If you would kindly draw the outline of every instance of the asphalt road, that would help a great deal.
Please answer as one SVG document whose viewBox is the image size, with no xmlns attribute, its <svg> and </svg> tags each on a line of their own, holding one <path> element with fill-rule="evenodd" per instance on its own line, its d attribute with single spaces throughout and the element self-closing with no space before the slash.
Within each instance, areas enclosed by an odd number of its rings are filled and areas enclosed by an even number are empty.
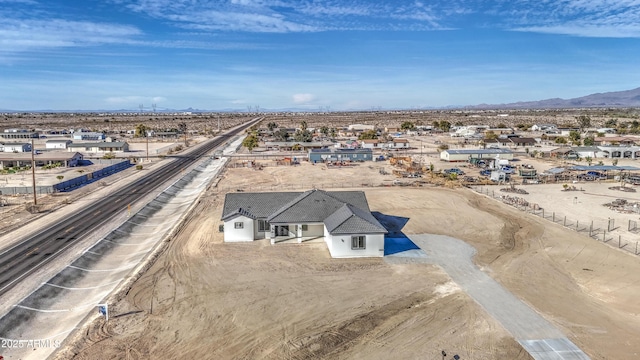
<svg viewBox="0 0 640 360">
<path fill-rule="evenodd" d="M 73 213 L 53 226 L 43 230 L 13 246 L 0 252 L 0 296 L 8 291 L 26 277 L 49 262 L 91 231 L 105 223 L 129 204 L 134 203 L 159 186 L 163 184 L 177 173 L 195 163 L 214 149 L 259 120 L 257 117 L 249 122 L 185 154 L 181 154 L 142 178 L 118 190 L 106 197 Z"/>
</svg>

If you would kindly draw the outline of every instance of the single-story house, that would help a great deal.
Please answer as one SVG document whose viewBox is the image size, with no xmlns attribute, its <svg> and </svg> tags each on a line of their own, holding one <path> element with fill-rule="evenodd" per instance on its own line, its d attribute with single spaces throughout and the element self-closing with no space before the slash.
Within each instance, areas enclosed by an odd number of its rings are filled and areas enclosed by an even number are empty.
<svg viewBox="0 0 640 360">
<path fill-rule="evenodd" d="M 308 158 L 310 162 L 315 163 L 330 161 L 372 161 L 373 159 L 372 150 L 365 148 L 356 149 L 340 148 L 324 148 L 322 149 L 310 149 L 308 153 Z"/>
<path fill-rule="evenodd" d="M 58 163 L 62 164 L 66 167 L 73 167 L 78 166 L 79 162 L 83 159 L 83 155 L 77 152 L 73 153 L 63 152 L 46 152 L 39 154 L 34 154 L 34 158 L 36 167 Z M 31 166 L 32 162 L 31 153 L 0 153 L 0 169 L 16 167 Z"/>
<path fill-rule="evenodd" d="M 554 124 L 535 124 L 529 129 L 532 131 L 541 131 L 556 130 L 557 128 L 558 127 Z"/>
<path fill-rule="evenodd" d="M 295 240 L 299 243 L 316 238 L 323 238 L 332 257 L 339 258 L 362 257 L 384 257 L 384 235 L 388 232 L 371 213 L 364 192 L 360 191 L 326 191 L 315 189 L 303 192 L 229 193 L 225 196 L 222 217 L 225 242 L 243 242 L 269 238 L 271 244 L 287 240 Z"/>
<path fill-rule="evenodd" d="M 387 145 L 386 141 L 378 139 L 363 139 L 365 140 L 361 140 L 362 146 L 362 148 L 371 149 L 381 149 L 386 147 Z"/>
<path fill-rule="evenodd" d="M 68 145 L 67 150 L 73 152 L 81 151 L 88 152 L 129 152 L 129 144 L 126 142 L 93 142 L 91 143 L 75 143 Z"/>
<path fill-rule="evenodd" d="M 640 138 L 627 136 L 606 136 L 602 137 L 594 137 L 594 145 L 600 145 L 604 146 L 609 145 L 621 145 L 625 146 L 634 145 L 637 143 L 640 143 Z"/>
<path fill-rule="evenodd" d="M 105 140 L 105 136 L 106 137 L 104 133 L 90 132 L 76 132 L 74 133 L 73 134 L 73 139 L 75 140 L 92 141 L 96 141 Z"/>
<path fill-rule="evenodd" d="M 46 149 L 67 149 L 68 146 L 73 143 L 71 140 L 65 139 L 63 140 L 49 140 L 45 143 Z"/>
<path fill-rule="evenodd" d="M 29 153 L 32 151 L 31 144 L 29 143 L 5 143 L 1 145 L 0 144 L 0 149 L 2 152 L 9 153 Z"/>
<path fill-rule="evenodd" d="M 440 153 L 440 160 L 450 162 L 469 161 L 472 159 L 490 159 L 513 160 L 514 156 L 512 151 L 508 149 L 497 148 L 491 148 L 487 149 L 451 149 L 445 150 Z"/>
<path fill-rule="evenodd" d="M 6 129 L 0 134 L 0 138 L 5 140 L 26 139 L 37 139 L 41 136 L 39 132 L 33 132 L 23 129 Z"/>
<path fill-rule="evenodd" d="M 348 130 L 354 130 L 361 131 L 372 130 L 376 129 L 374 125 L 360 124 L 352 124 L 348 126 Z"/>
<path fill-rule="evenodd" d="M 400 138 L 394 138 L 391 143 L 390 146 L 391 149 L 408 149 L 409 147 L 409 141 L 408 139 Z"/>
<path fill-rule="evenodd" d="M 527 137 L 510 137 L 506 139 L 510 142 L 510 146 L 511 146 L 519 147 L 517 146 L 525 147 L 533 147 L 537 145 L 537 141 L 533 138 Z"/>
</svg>

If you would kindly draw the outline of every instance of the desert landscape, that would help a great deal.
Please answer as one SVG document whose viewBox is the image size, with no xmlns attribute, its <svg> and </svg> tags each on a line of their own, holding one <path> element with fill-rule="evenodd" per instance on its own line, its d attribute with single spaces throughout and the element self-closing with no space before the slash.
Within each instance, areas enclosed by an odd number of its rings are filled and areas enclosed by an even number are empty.
<svg viewBox="0 0 640 360">
<path fill-rule="evenodd" d="M 640 332 L 637 284 L 640 280 L 637 248 L 640 237 L 636 229 L 630 231 L 626 224 L 640 220 L 637 212 L 617 212 L 602 205 L 623 199 L 630 203 L 640 201 L 638 193 L 610 190 L 620 182 L 608 181 L 572 183 L 577 191 L 566 191 L 562 183 L 519 185 L 492 185 L 486 181 L 467 183 L 438 175 L 439 171 L 453 165 L 439 160 L 438 143 L 462 146 L 446 135 L 410 136 L 411 149 L 397 154 L 433 166 L 435 172 L 416 179 L 398 179 L 389 160 L 333 166 L 302 161 L 297 166 L 283 165 L 280 159 L 288 153 L 250 152 L 245 149 L 233 156 L 217 181 L 208 188 L 180 231 L 130 289 L 120 289 L 110 300 L 110 321 L 93 317 L 53 357 L 61 359 L 188 357 L 265 359 L 360 358 L 439 358 L 442 351 L 464 359 L 531 358 L 515 337 L 440 267 L 430 260 L 431 255 L 424 246 L 425 258 L 396 254 L 380 259 L 332 259 L 323 241 L 271 244 L 266 240 L 236 244 L 225 243 L 218 229 L 226 192 L 301 191 L 316 188 L 327 190 L 364 190 L 372 211 L 402 220 L 401 232 L 420 246 L 432 235 L 460 239 L 474 248 L 473 263 L 559 330 L 593 359 L 623 358 L 640 351 L 634 340 Z M 105 187 L 141 174 L 131 169 L 69 193 L 42 196 L 40 213 L 30 213 L 21 205 L 29 203 L 30 197 L 5 197 L 10 206 L 2 208 L 2 233 L 21 233 L 20 225 L 78 201 L 90 193 L 98 194 Z M 336 125 L 345 123 L 340 114 L 291 115 L 285 114 L 266 118 L 295 126 L 302 121 L 316 127 L 331 119 Z M 531 165 L 540 171 L 566 165 L 566 161 L 531 157 L 520 151 L 518 165 Z M 56 174 L 75 170 L 40 170 L 41 181 L 52 181 Z M 392 127 L 407 119 L 418 122 L 409 111 L 393 117 Z M 26 181 L 24 174 L 4 175 L 7 184 Z M 189 135 L 190 146 L 205 141 L 206 135 Z M 147 145 L 143 142 L 131 142 L 134 156 Z M 480 169 L 456 163 L 475 178 Z M 154 158 L 143 166 L 152 170 L 162 158 Z M 600 237 L 611 218 L 617 225 Z M 636 160 L 621 159 L 621 165 L 636 166 Z M 594 223 L 592 237 L 584 227 Z M 365 123 L 378 114 L 355 120 Z M 123 129 L 136 125 L 133 116 Z M 563 114 L 567 122 L 575 118 L 572 113 Z M 529 121 L 518 115 L 509 121 Z M 153 147 L 165 147 L 167 143 L 155 143 Z"/>
<path fill-rule="evenodd" d="M 217 231 L 224 194 L 217 189 L 254 184 L 295 189 L 314 186 L 310 179 L 331 178 L 333 183 L 380 178 L 378 169 L 364 165 L 350 169 L 325 169 L 321 166 L 304 163 L 298 167 L 228 168 L 222 180 L 208 191 L 183 230 L 121 300 L 112 305 L 113 318 L 106 324 L 102 318 L 94 321 L 64 349 L 57 354 L 57 358 L 91 359 L 96 358 L 263 358 L 267 359 L 356 358 L 437 358 L 443 349 L 464 359 L 531 358 L 512 336 L 454 283 L 440 267 L 407 259 L 331 259 L 323 242 L 270 245 L 266 240 L 243 244 L 225 244 Z M 635 342 L 640 326 L 637 283 L 640 279 L 638 257 L 533 215 L 523 212 L 465 188 L 448 188 L 444 186 L 390 187 L 364 188 L 372 211 L 409 219 L 402 232 L 410 237 L 414 234 L 440 234 L 462 239 L 477 250 L 474 260 L 479 267 L 559 329 L 593 359 L 627 358 L 640 352 L 640 345 Z M 559 185 L 535 185 L 538 201 L 562 193 Z M 598 204 L 584 200 L 583 216 Z M 599 184 L 605 194 L 607 184 Z"/>
</svg>

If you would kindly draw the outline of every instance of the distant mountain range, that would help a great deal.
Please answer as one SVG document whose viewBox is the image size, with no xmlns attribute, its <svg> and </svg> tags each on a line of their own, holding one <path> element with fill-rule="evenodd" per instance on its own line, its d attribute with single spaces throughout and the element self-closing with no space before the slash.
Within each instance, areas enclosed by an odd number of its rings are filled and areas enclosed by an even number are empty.
<svg viewBox="0 0 640 360">
<path fill-rule="evenodd" d="M 640 107 L 640 88 L 630 90 L 601 93 L 597 93 L 581 97 L 570 99 L 553 98 L 545 100 L 520 102 L 505 104 L 484 104 L 472 106 L 466 106 L 463 108 L 474 109 L 519 109 L 562 108 L 577 108 L 600 107 Z"/>
<path fill-rule="evenodd" d="M 548 109 L 612 107 L 617 107 L 640 108 L 640 88 L 630 90 L 601 93 L 597 93 L 581 97 L 569 99 L 554 98 L 545 100 L 533 101 L 527 101 L 503 104 L 486 104 L 462 106 L 432 107 L 421 108 L 425 110 L 451 109 Z M 80 113 L 139 113 L 139 111 L 127 109 L 117 110 L 47 110 L 17 111 L 0 109 L 0 113 L 23 112 Z M 181 110 L 173 109 L 158 109 L 157 113 L 177 113 L 190 112 L 194 113 L 211 112 L 245 112 L 246 110 L 240 109 L 204 110 L 190 108 Z M 293 108 L 279 109 L 269 109 L 261 108 L 260 112 L 319 112 L 320 110 Z M 353 109 L 345 111 L 368 111 L 365 109 Z M 151 111 L 145 110 L 144 114 L 152 113 Z M 391 110 L 381 108 L 377 110 Z"/>
</svg>

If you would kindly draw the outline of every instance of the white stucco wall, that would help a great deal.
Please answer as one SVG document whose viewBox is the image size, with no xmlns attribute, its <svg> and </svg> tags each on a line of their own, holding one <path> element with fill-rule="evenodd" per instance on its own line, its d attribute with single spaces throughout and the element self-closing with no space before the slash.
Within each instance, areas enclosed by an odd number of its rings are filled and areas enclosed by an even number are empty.
<svg viewBox="0 0 640 360">
<path fill-rule="evenodd" d="M 268 226 L 266 231 L 260 231 L 259 228 L 258 220 L 254 220 L 253 223 L 254 228 L 253 235 L 253 239 L 264 239 L 269 237 L 270 233 L 270 226 Z"/>
<path fill-rule="evenodd" d="M 67 143 L 45 143 L 46 149 L 66 149 L 67 147 Z"/>
<path fill-rule="evenodd" d="M 366 235 L 366 249 L 356 250 L 351 250 L 351 239 L 352 235 L 343 235 L 325 236 L 325 240 L 329 249 L 331 256 L 335 258 L 375 257 L 384 257 L 384 234 L 352 234 L 355 235 Z"/>
<path fill-rule="evenodd" d="M 254 241 L 254 221 L 251 219 L 243 216 L 240 216 L 224 222 L 224 242 L 231 242 Z M 243 229 L 235 229 L 234 223 L 241 222 L 244 224 Z"/>
<path fill-rule="evenodd" d="M 307 231 L 302 231 L 302 236 L 305 237 L 320 236 L 324 236 L 324 224 L 320 223 L 321 224 L 307 224 Z"/>
</svg>

